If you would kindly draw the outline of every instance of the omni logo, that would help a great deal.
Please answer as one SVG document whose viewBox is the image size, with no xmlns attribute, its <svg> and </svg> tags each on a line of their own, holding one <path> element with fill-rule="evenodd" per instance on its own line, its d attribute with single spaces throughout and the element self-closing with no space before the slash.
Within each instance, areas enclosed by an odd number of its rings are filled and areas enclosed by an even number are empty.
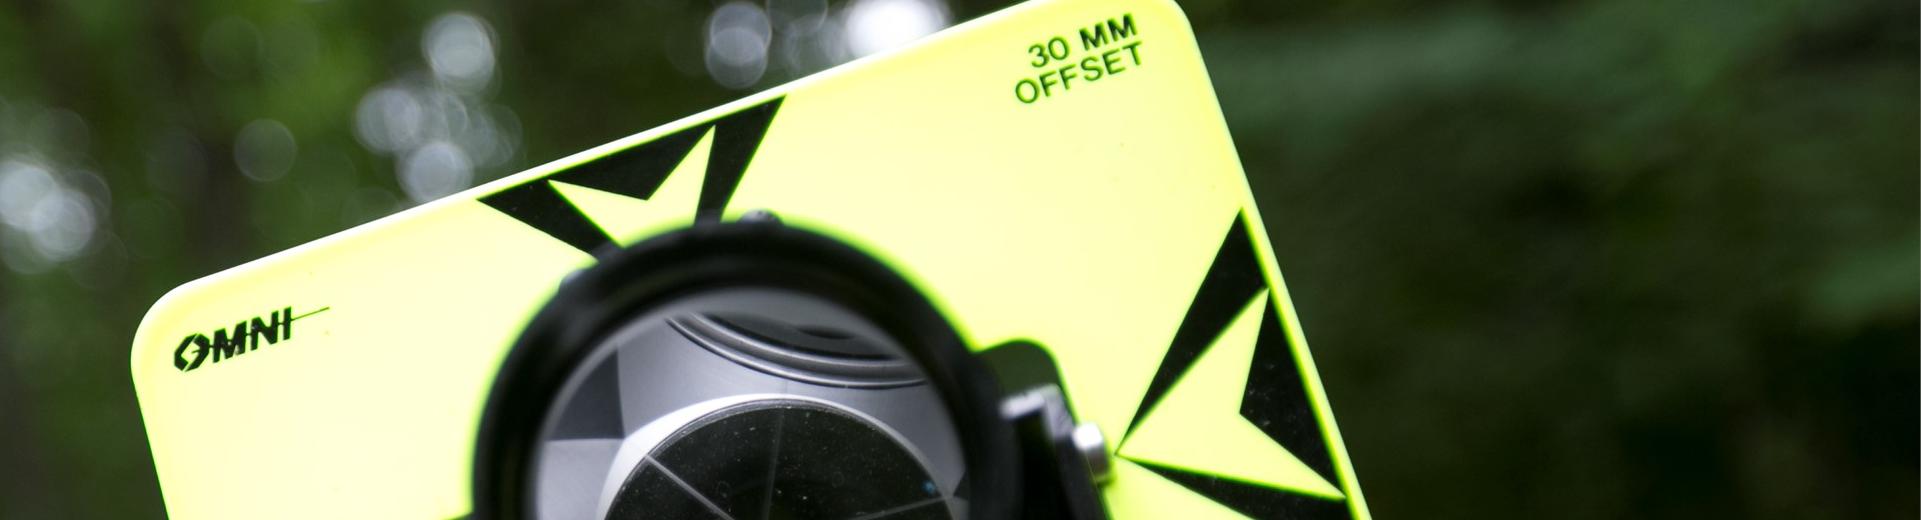
<svg viewBox="0 0 1921 520">
<path fill-rule="evenodd" d="M 292 340 L 294 321 L 321 313 L 329 309 L 325 307 L 298 315 L 294 314 L 293 307 L 289 306 L 260 316 L 238 320 L 231 328 L 213 330 L 211 334 L 193 333 L 184 337 L 174 351 L 173 361 L 175 368 L 183 372 L 195 371 L 208 361 L 217 363 L 257 350 L 263 345 L 274 345 L 282 341 Z"/>
</svg>

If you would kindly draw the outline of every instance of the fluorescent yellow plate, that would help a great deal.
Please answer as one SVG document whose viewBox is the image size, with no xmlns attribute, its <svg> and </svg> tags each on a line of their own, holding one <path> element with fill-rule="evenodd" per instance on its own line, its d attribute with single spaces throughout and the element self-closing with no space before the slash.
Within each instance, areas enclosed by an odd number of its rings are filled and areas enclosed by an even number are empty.
<svg viewBox="0 0 1921 520">
<path fill-rule="evenodd" d="M 1367 518 L 1368 512 L 1183 13 L 1167 0 L 1048 0 L 1023 4 L 940 33 L 911 48 L 859 61 L 184 285 L 160 299 L 141 324 L 131 354 L 132 371 L 168 510 L 178 518 L 448 518 L 468 512 L 473 446 L 482 405 L 506 350 L 566 274 L 593 262 L 589 249 L 634 242 L 690 223 L 698 215 L 730 220 L 756 208 L 863 248 L 918 284 L 977 349 L 1015 339 L 1035 339 L 1055 356 L 1077 413 L 1106 431 L 1116 455 L 1114 479 L 1101 489 L 1112 512 L 1119 518 Z"/>
</svg>

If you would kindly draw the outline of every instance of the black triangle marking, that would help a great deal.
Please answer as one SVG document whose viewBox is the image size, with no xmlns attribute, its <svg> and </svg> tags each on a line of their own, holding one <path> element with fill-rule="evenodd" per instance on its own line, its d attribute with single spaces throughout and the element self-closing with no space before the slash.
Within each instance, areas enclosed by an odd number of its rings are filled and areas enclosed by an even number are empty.
<svg viewBox="0 0 1921 520">
<path fill-rule="evenodd" d="M 1212 476 L 1136 461 L 1128 460 L 1133 463 L 1138 464 L 1196 493 L 1215 501 L 1251 518 L 1262 520 L 1314 520 L 1351 518 L 1349 504 L 1344 501 L 1308 496 Z"/>
<path fill-rule="evenodd" d="M 589 162 L 480 197 L 481 202 L 552 237 L 591 255 L 619 245 L 583 213 L 552 188 L 546 181 L 553 180 L 642 199 L 649 199 L 710 127 L 715 135 L 698 203 L 697 217 L 717 219 L 735 190 L 783 98 L 772 100 L 722 117 L 710 124 L 696 125 L 651 141 L 613 152 Z"/>
<path fill-rule="evenodd" d="M 738 185 L 784 98 L 776 99 L 729 115 L 718 121 L 695 217 L 701 220 L 718 220 Z"/>
<path fill-rule="evenodd" d="M 481 202 L 577 249 L 592 254 L 614 245 L 610 237 L 556 191 L 542 178 L 512 187 L 480 198 Z"/>
<path fill-rule="evenodd" d="M 1280 317 L 1278 295 L 1270 294 L 1258 335 L 1239 414 L 1329 482 L 1341 487 L 1325 433 L 1312 405 L 1303 375 Z M 1202 354 L 1231 323 L 1235 316 L 1263 288 L 1270 288 L 1261 269 L 1245 215 L 1238 215 L 1229 229 L 1137 411 L 1122 443 Z"/>
<path fill-rule="evenodd" d="M 704 134 L 711 125 L 698 125 L 645 143 L 615 152 L 583 164 L 553 174 L 550 179 L 645 200 L 651 197 Z"/>
<path fill-rule="evenodd" d="M 1163 399 L 1175 381 L 1188 370 L 1203 351 L 1222 333 L 1235 317 L 1266 284 L 1254 252 L 1243 216 L 1237 215 L 1176 332 L 1124 436 L 1137 428 L 1149 411 Z"/>
<path fill-rule="evenodd" d="M 1306 385 L 1291 348 L 1288 335 L 1280 320 L 1278 306 L 1271 303 L 1261 324 L 1240 412 L 1242 416 L 1283 446 L 1297 458 L 1329 482 L 1339 484 L 1332 462 L 1330 450 L 1317 416 L 1310 403 Z"/>
</svg>

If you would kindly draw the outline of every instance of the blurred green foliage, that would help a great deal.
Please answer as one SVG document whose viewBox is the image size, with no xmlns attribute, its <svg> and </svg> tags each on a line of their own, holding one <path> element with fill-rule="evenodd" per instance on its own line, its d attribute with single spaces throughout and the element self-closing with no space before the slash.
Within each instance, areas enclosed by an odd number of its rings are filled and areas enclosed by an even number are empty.
<svg viewBox="0 0 1921 520">
<path fill-rule="evenodd" d="M 1917 516 L 1917 387 L 1921 228 L 1917 218 L 1917 5 L 1891 1 L 1506 1 L 1326 0 L 1314 2 L 1185 1 L 1370 502 L 1381 517 L 1616 518 L 1620 517 L 1911 518 Z M 355 129 L 362 101 L 383 85 L 424 85 L 423 31 L 449 11 L 469 10 L 490 26 L 499 64 L 484 87 L 457 92 L 461 106 L 490 115 L 510 154 L 472 169 L 476 183 L 672 120 L 744 94 L 715 84 L 702 68 L 703 30 L 716 4 L 701 0 L 507 3 L 198 1 L 166 3 L 13 1 L 0 4 L 0 161 L 27 156 L 68 186 L 94 221 L 81 250 L 49 261 L 62 243 L 1 239 L 0 246 L 0 394 L 0 518 L 125 518 L 161 516 L 161 503 L 124 360 L 134 325 L 160 293 L 187 281 L 408 206 L 399 153 L 378 151 Z M 265 120 L 292 136 L 290 157 L 262 182 L 244 173 L 243 129 Z M 825 65 L 772 66 L 749 90 L 770 86 Z M 956 20 L 991 11 L 999 2 L 949 2 Z"/>
</svg>

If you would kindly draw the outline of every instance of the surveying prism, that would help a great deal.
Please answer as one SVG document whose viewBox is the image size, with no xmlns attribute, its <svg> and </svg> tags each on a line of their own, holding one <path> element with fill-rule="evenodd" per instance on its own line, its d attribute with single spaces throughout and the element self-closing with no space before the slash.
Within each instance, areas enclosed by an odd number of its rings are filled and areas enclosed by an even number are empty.
<svg viewBox="0 0 1921 520">
<path fill-rule="evenodd" d="M 669 519 L 1368 518 L 1369 514 L 1185 16 L 1168 0 L 1037 0 L 961 24 L 904 49 L 866 58 L 186 284 L 165 295 L 146 316 L 134 340 L 130 364 L 166 505 L 175 518 Z"/>
</svg>

